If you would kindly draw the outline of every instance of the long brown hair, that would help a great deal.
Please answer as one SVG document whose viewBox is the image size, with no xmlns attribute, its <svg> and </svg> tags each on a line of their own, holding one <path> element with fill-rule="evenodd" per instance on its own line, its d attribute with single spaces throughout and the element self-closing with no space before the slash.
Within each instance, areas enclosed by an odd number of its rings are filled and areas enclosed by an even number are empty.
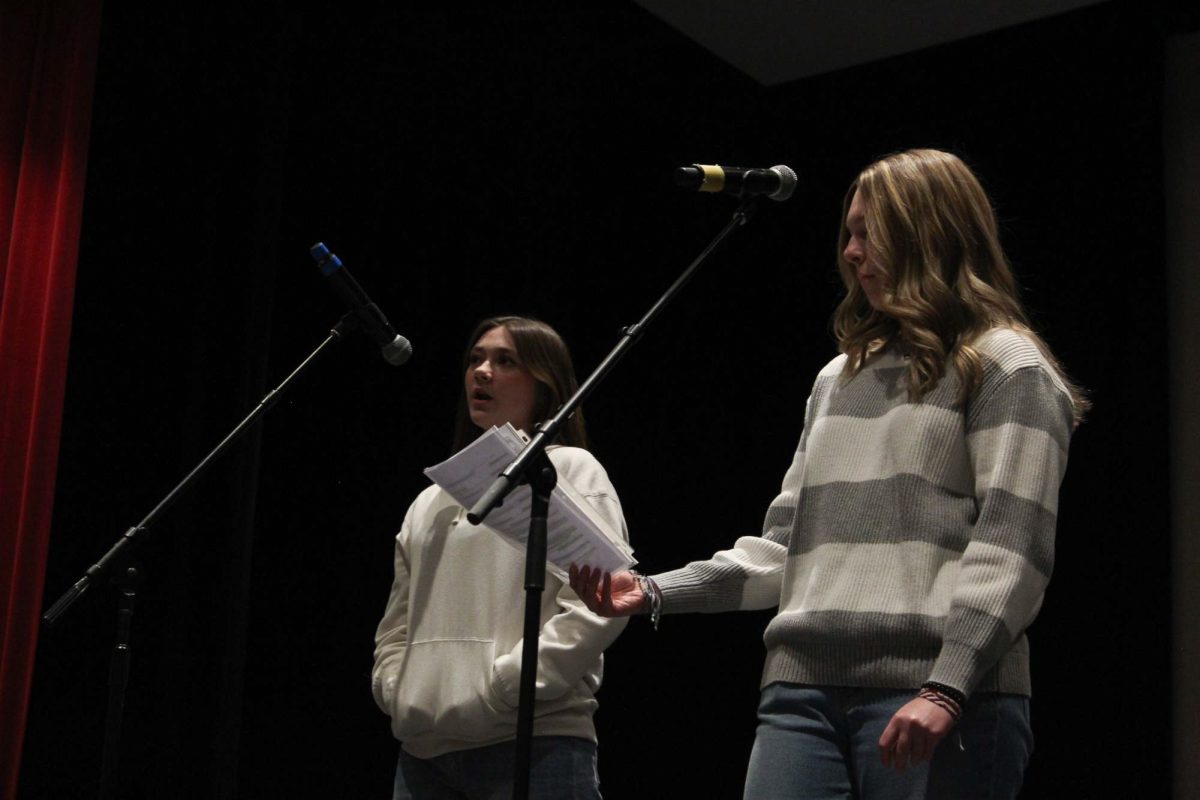
<svg viewBox="0 0 1200 800">
<path fill-rule="evenodd" d="M 573 395 L 578 386 L 569 351 L 561 336 L 549 325 L 539 320 L 527 317 L 506 315 L 488 318 L 479 322 L 468 339 L 462 362 L 461 375 L 467 370 L 472 349 L 484 334 L 496 327 L 504 327 L 513 339 L 517 360 L 527 369 L 537 382 L 537 394 L 531 419 L 535 424 L 551 417 L 563 403 Z M 458 409 L 456 416 L 453 447 L 455 453 L 474 440 L 482 431 L 471 422 L 465 395 L 460 386 Z M 560 429 L 556 444 L 587 448 L 586 432 L 582 409 L 577 409 Z"/>
<path fill-rule="evenodd" d="M 838 266 L 848 292 L 834 313 L 833 329 L 841 351 L 847 355 L 846 378 L 859 372 L 872 352 L 888 344 L 903 344 L 910 355 L 908 386 L 910 398 L 917 401 L 938 384 L 950 362 L 961 380 L 960 403 L 964 403 L 982 379 L 982 359 L 972 343 L 993 327 L 1010 327 L 1030 337 L 1070 392 L 1076 425 L 1090 406 L 1082 390 L 1069 380 L 1044 341 L 1034 333 L 1019 300 L 1016 282 L 999 242 L 998 226 L 991 202 L 975 174 L 958 156 L 938 150 L 919 149 L 896 153 L 867 166 L 852 183 L 845 198 L 838 244 Z M 857 280 L 855 267 L 843 257 L 849 236 L 845 218 L 856 191 L 864 205 L 868 247 L 875 264 L 884 277 L 885 297 L 880 309 L 872 308 Z"/>
</svg>

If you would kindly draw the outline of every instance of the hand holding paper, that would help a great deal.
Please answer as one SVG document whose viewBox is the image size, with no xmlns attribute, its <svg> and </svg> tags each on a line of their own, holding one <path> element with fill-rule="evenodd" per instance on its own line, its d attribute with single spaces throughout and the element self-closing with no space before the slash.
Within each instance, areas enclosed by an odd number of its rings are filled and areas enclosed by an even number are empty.
<svg viewBox="0 0 1200 800">
<path fill-rule="evenodd" d="M 603 519 L 592 511 L 587 502 L 561 475 L 551 497 L 547 521 L 548 538 L 547 551 L 548 568 L 565 582 L 570 564 L 586 564 L 607 571 L 628 570 L 636 563 L 622 539 Z M 510 423 L 502 427 L 494 427 L 446 461 L 425 470 L 425 474 L 463 506 L 469 508 L 477 502 L 495 478 L 524 448 L 526 440 Z M 513 490 L 501 505 L 488 514 L 487 524 L 513 546 L 523 551 L 527 540 L 530 512 L 530 488 L 524 484 Z"/>
</svg>

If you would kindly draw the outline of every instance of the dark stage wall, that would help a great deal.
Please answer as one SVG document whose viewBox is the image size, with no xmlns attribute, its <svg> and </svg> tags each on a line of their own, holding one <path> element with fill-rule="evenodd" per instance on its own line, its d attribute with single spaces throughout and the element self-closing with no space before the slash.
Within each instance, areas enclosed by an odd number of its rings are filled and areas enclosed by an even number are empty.
<svg viewBox="0 0 1200 800">
<path fill-rule="evenodd" d="M 1169 602 L 1165 350 L 1164 290 L 1160 100 L 1163 17 L 1136 4 L 1111 3 L 907 56 L 766 90 L 627 2 L 558 3 L 533 10 L 400 10 L 394 2 L 304 13 L 278 1 L 234 12 L 190 2 L 136 11 L 113 1 L 105 9 L 47 600 L 52 601 L 152 506 L 323 338 L 342 311 L 306 255 L 319 239 L 339 254 L 416 350 L 408 366 L 388 367 L 366 341 L 348 341 L 314 367 L 257 429 L 156 525 L 144 551 L 121 776 L 127 797 L 388 797 L 396 747 L 369 693 L 372 635 L 389 588 L 393 537 L 427 467 L 447 456 L 463 341 L 476 318 L 498 312 L 534 313 L 555 324 L 572 344 L 580 373 L 589 372 L 732 214 L 733 201 L 676 191 L 671 169 L 692 162 L 795 166 L 802 185 L 789 203 L 764 207 L 668 309 L 587 406 L 595 448 L 621 494 L 639 560 L 650 573 L 708 555 L 758 527 L 799 438 L 804 400 L 816 371 L 834 352 L 827 319 L 839 296 L 832 255 L 842 192 L 863 164 L 896 148 L 931 145 L 957 150 L 984 175 L 1003 220 L 1004 238 L 1037 322 L 1073 374 L 1093 391 L 1096 410 L 1075 439 L 1062 499 L 1056 574 L 1033 632 L 1036 746 L 1026 796 L 1165 797 L 1168 791 Z M 737 797 L 752 738 L 765 613 L 667 618 L 658 634 L 636 619 L 609 653 L 598 721 L 605 796 Z M 40 644 L 22 777 L 23 798 L 89 796 L 98 775 L 116 597 L 107 589 L 89 594 Z"/>
</svg>

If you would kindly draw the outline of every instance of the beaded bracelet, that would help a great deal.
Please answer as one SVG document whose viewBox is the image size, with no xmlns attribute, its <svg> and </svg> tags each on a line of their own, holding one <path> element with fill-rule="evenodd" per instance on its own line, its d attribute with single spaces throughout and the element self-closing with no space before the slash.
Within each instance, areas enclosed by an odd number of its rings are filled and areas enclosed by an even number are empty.
<svg viewBox="0 0 1200 800">
<path fill-rule="evenodd" d="M 661 614 L 661 593 L 656 584 L 652 579 L 637 572 L 631 571 L 637 582 L 643 594 L 645 606 L 648 607 L 652 625 L 654 630 L 658 631 L 658 625 Z"/>
</svg>

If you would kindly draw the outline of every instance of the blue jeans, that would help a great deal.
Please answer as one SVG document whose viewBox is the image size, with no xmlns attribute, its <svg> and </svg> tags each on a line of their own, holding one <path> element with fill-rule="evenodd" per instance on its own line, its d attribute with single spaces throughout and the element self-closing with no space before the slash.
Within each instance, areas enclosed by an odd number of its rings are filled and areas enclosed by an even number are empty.
<svg viewBox="0 0 1200 800">
<path fill-rule="evenodd" d="M 395 779 L 393 800 L 509 800 L 513 795 L 515 764 L 515 740 L 492 745 L 447 753 L 430 759 L 419 759 L 401 750 Z M 564 736 L 534 736 L 531 743 L 530 783 L 529 800 L 600 800 L 596 743 L 586 739 Z"/>
<path fill-rule="evenodd" d="M 744 800 L 795 800 L 801 798 L 854 798 L 858 800 L 998 800 L 1017 796 L 1033 745 L 1028 699 L 1017 695 L 979 694 L 970 698 L 959 723 L 939 744 L 931 761 L 899 773 L 882 765 L 877 744 L 892 715 L 915 696 L 915 690 L 872 689 L 772 683 L 762 690 L 758 727 L 746 778 Z"/>
</svg>

